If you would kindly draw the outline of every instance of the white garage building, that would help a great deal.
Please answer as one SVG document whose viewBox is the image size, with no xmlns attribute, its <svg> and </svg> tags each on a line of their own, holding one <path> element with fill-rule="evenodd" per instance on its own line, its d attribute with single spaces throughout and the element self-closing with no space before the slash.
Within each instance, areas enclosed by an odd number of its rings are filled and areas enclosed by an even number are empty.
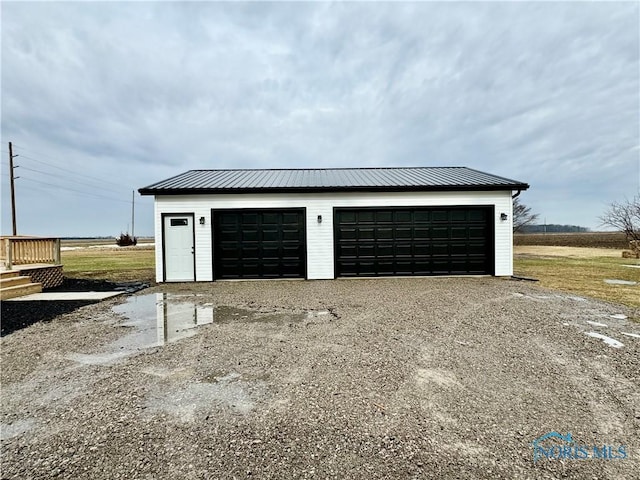
<svg viewBox="0 0 640 480">
<path fill-rule="evenodd" d="M 525 183 L 462 167 L 420 167 L 414 168 L 294 169 L 260 170 L 192 170 L 140 189 L 141 194 L 155 196 L 156 277 L 159 282 L 237 279 L 286 278 L 328 279 L 365 276 L 512 275 L 512 196 L 530 187 Z"/>
</svg>

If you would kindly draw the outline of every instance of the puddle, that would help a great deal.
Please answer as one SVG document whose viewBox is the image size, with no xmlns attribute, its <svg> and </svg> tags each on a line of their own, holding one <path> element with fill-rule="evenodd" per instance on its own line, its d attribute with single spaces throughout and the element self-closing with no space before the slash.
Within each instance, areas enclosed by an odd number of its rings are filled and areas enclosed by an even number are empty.
<svg viewBox="0 0 640 480">
<path fill-rule="evenodd" d="M 266 322 L 284 325 L 304 322 L 313 323 L 323 320 L 332 321 L 334 317 L 329 310 L 298 313 L 280 312 L 262 312 L 222 306 L 215 306 L 211 303 L 198 304 L 191 295 L 172 295 L 164 293 L 130 296 L 125 303 L 113 307 L 113 311 L 124 316 L 128 319 L 120 323 L 116 327 L 130 332 L 117 340 L 103 347 L 101 352 L 90 354 L 70 354 L 67 358 L 83 364 L 94 365 L 114 363 L 141 350 L 161 346 L 197 335 L 199 327 L 212 324 Z"/>
<path fill-rule="evenodd" d="M 639 282 L 616 279 L 604 279 L 604 282 L 608 284 L 617 285 L 637 285 L 638 283 Z"/>
<path fill-rule="evenodd" d="M 640 339 L 640 334 L 631 333 L 625 332 L 620 332 L 621 334 L 629 337 L 638 338 Z"/>
<path fill-rule="evenodd" d="M 609 326 L 603 323 L 592 321 L 587 320 L 586 323 L 592 325 L 592 326 L 601 327 L 607 327 Z"/>
<path fill-rule="evenodd" d="M 215 308 L 210 304 L 198 305 L 191 301 L 184 300 L 176 296 L 159 293 L 129 297 L 125 303 L 113 307 L 114 312 L 123 315 L 129 319 L 117 325 L 121 328 L 131 330 L 131 332 L 102 348 L 103 352 L 92 354 L 72 354 L 66 358 L 85 364 L 106 364 L 116 362 L 141 350 L 164 345 L 196 335 L 198 327 L 213 323 L 215 318 Z"/>
<path fill-rule="evenodd" d="M 594 332 L 585 332 L 585 334 L 591 337 L 596 338 L 601 340 L 608 345 L 614 348 L 620 348 L 624 346 L 624 344 L 610 337 Z"/>
</svg>

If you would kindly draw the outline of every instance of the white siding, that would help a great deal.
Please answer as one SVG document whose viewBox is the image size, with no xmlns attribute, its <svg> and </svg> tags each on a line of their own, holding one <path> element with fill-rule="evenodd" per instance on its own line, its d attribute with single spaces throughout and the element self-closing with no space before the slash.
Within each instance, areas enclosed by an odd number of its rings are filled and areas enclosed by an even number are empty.
<svg viewBox="0 0 640 480">
<path fill-rule="evenodd" d="M 334 279 L 333 207 L 357 207 L 491 205 L 495 206 L 495 276 L 512 276 L 512 208 L 510 191 L 492 191 L 488 192 L 439 192 L 329 193 L 277 194 L 270 193 L 260 194 L 189 195 L 179 196 L 157 196 L 155 203 L 156 247 L 156 281 L 163 281 L 162 258 L 162 237 L 161 214 L 166 213 L 194 213 L 195 224 L 196 281 L 209 281 L 213 279 L 212 262 L 211 209 L 264 208 L 306 208 L 307 266 L 307 279 Z M 500 219 L 501 212 L 509 216 L 505 222 Z M 200 226 L 199 217 L 205 217 L 205 224 Z M 318 223 L 318 215 L 322 215 L 322 222 Z"/>
</svg>

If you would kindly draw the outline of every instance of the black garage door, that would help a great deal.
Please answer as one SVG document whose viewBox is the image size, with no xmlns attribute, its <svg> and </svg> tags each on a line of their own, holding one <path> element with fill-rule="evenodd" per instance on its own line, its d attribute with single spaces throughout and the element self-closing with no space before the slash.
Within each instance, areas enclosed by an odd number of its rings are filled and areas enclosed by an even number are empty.
<svg viewBox="0 0 640 480">
<path fill-rule="evenodd" d="M 376 208 L 358 209 L 336 208 L 334 212 L 336 276 L 435 275 L 460 274 L 492 274 L 494 270 L 493 263 L 493 207 L 445 207 L 441 208 Z"/>
<path fill-rule="evenodd" d="M 304 278 L 306 269 L 305 254 L 305 217 L 303 209 L 258 209 L 246 210 L 212 210 L 214 244 L 213 251 L 214 273 L 215 279 L 286 278 Z"/>
</svg>

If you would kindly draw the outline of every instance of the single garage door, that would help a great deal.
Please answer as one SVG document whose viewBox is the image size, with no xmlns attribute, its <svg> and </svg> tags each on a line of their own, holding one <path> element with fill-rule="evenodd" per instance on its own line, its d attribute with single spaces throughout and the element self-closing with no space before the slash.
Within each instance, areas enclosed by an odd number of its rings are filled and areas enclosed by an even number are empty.
<svg viewBox="0 0 640 480">
<path fill-rule="evenodd" d="M 366 276 L 434 275 L 463 274 L 493 274 L 493 207 L 471 206 L 467 207 L 419 208 L 369 208 L 361 209 L 339 208 L 334 209 L 335 261 L 335 269 L 337 277 Z"/>
<path fill-rule="evenodd" d="M 213 226 L 213 258 L 215 279 L 301 278 L 305 278 L 306 271 L 305 238 L 305 209 L 243 209 L 241 210 L 212 210 Z"/>
</svg>

